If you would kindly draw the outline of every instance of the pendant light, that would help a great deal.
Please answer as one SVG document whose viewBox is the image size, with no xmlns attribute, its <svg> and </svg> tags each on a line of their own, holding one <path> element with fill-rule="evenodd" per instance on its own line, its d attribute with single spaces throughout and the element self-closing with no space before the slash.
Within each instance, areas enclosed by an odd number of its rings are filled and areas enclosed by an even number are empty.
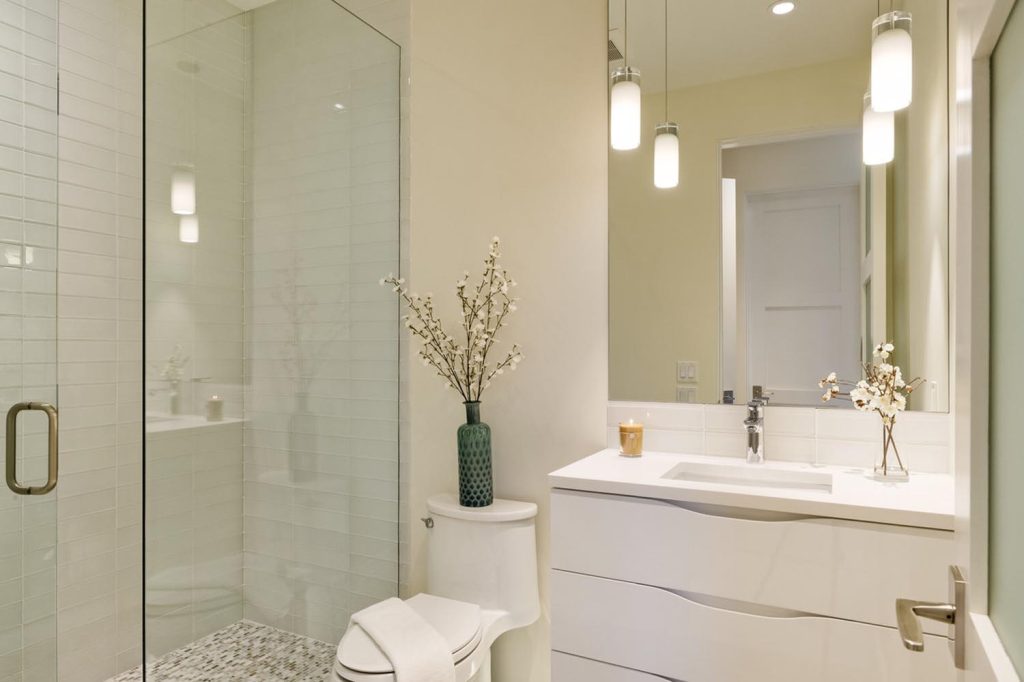
<svg viewBox="0 0 1024 682">
<path fill-rule="evenodd" d="M 665 56 L 664 90 L 665 108 L 665 120 L 656 126 L 654 149 L 654 183 L 656 188 L 673 188 L 678 186 L 679 178 L 679 149 L 678 124 L 668 121 L 668 102 L 669 98 L 668 77 L 668 0 L 665 0 L 665 18 L 664 22 L 665 32 L 664 48 Z"/>
<path fill-rule="evenodd" d="M 196 175 L 193 167 L 188 164 L 179 164 L 172 170 L 171 185 L 171 211 L 177 215 L 193 215 L 196 211 Z"/>
<path fill-rule="evenodd" d="M 870 166 L 886 164 L 893 160 L 895 149 L 895 115 L 893 111 L 879 112 L 873 108 L 872 96 L 869 91 L 864 97 L 862 141 L 863 164 Z"/>
<path fill-rule="evenodd" d="M 179 240 L 184 243 L 198 243 L 199 239 L 199 224 L 197 215 L 193 214 L 191 215 L 183 215 L 179 217 Z"/>
<path fill-rule="evenodd" d="M 889 112 L 904 109 L 911 103 L 913 84 L 913 63 L 911 29 L 911 12 L 892 10 L 877 17 L 872 24 L 871 79 L 871 97 L 874 109 L 879 112 Z"/>
<path fill-rule="evenodd" d="M 610 136 L 612 148 L 618 150 L 631 150 L 639 147 L 641 138 L 641 101 L 640 72 L 628 66 L 628 0 L 624 3 L 625 9 L 623 46 L 624 64 L 613 72 L 611 79 Z"/>
</svg>

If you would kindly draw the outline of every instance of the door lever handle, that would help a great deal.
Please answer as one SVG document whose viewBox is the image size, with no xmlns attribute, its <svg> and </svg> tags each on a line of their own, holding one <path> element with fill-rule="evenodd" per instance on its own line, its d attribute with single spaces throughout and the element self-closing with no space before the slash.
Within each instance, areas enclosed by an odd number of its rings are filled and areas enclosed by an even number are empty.
<svg viewBox="0 0 1024 682">
<path fill-rule="evenodd" d="M 955 623 L 957 610 L 955 605 L 951 604 L 918 601 L 900 598 L 896 600 L 896 608 L 898 629 L 904 646 L 911 651 L 924 651 L 924 637 L 919 618 L 921 617 L 951 624 Z"/>
<path fill-rule="evenodd" d="M 925 641 L 920 618 L 926 618 L 945 623 L 952 627 L 950 646 L 952 650 L 954 662 L 957 669 L 965 670 L 965 623 L 968 618 L 966 603 L 966 581 L 960 568 L 956 566 L 950 566 L 950 603 L 927 602 L 901 598 L 896 599 L 896 613 L 898 630 L 903 644 L 908 650 L 919 652 L 924 651 Z"/>
</svg>

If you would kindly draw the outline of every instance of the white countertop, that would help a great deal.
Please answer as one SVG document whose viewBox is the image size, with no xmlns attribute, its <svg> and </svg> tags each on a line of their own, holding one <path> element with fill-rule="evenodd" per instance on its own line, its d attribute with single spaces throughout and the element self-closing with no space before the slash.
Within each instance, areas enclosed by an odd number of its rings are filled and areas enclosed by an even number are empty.
<svg viewBox="0 0 1024 682">
<path fill-rule="evenodd" d="M 608 449 L 580 460 L 549 474 L 550 487 L 665 500 L 718 505 L 945 530 L 954 530 L 954 478 L 948 474 L 911 473 L 909 482 L 880 482 L 871 477 L 869 471 L 842 466 L 815 467 L 811 464 L 769 461 L 761 465 L 748 465 L 742 460 L 734 458 L 648 452 L 637 458 L 621 457 L 616 450 Z M 833 474 L 832 490 L 784 489 L 741 484 L 666 479 L 662 477 L 681 462 L 725 464 L 741 467 L 751 466 L 800 471 L 828 472 Z"/>
</svg>

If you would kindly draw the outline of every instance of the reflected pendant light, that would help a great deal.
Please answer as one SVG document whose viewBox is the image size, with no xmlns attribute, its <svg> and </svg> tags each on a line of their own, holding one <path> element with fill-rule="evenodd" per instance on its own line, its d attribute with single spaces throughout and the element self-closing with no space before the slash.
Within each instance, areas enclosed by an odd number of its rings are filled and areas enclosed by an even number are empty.
<svg viewBox="0 0 1024 682">
<path fill-rule="evenodd" d="M 179 240 L 184 243 L 198 243 L 199 239 L 199 229 L 198 216 L 194 215 L 184 215 L 179 217 Z"/>
<path fill-rule="evenodd" d="M 640 72 L 628 66 L 628 0 L 625 4 L 625 12 L 623 46 L 624 64 L 613 72 L 611 77 L 610 110 L 610 138 L 612 148 L 618 150 L 631 150 L 639 147 L 641 138 L 641 101 Z"/>
<path fill-rule="evenodd" d="M 870 92 L 864 95 L 862 142 L 863 164 L 870 166 L 886 164 L 893 160 L 895 149 L 895 115 L 893 111 L 879 112 L 873 108 L 872 97 Z"/>
<path fill-rule="evenodd" d="M 673 188 L 679 185 L 679 149 L 678 124 L 668 121 L 668 102 L 669 98 L 668 79 L 668 4 L 665 0 L 665 39 L 664 43 L 665 53 L 665 89 L 664 93 L 665 105 L 665 120 L 656 126 L 654 149 L 654 183 L 656 188 Z"/>
<path fill-rule="evenodd" d="M 196 211 L 196 175 L 193 167 L 185 164 L 181 164 L 173 168 L 171 179 L 171 211 L 177 215 L 193 215 Z"/>
<path fill-rule="evenodd" d="M 911 103 L 913 84 L 913 63 L 911 29 L 911 13 L 903 11 L 891 11 L 876 18 L 872 25 L 871 78 L 871 97 L 874 109 L 879 112 L 890 112 L 904 109 Z"/>
</svg>

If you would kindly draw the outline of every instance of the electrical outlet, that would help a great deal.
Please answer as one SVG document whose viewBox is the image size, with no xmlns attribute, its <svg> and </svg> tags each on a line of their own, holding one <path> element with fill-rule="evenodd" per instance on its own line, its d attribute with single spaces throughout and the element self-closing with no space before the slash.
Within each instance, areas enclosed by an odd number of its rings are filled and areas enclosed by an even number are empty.
<svg viewBox="0 0 1024 682">
<path fill-rule="evenodd" d="M 698 383 L 699 379 L 699 363 L 695 361 L 678 361 L 676 379 L 678 383 Z"/>
<path fill-rule="evenodd" d="M 676 402 L 683 403 L 697 403 L 697 388 L 694 386 L 677 386 L 676 395 Z"/>
</svg>

